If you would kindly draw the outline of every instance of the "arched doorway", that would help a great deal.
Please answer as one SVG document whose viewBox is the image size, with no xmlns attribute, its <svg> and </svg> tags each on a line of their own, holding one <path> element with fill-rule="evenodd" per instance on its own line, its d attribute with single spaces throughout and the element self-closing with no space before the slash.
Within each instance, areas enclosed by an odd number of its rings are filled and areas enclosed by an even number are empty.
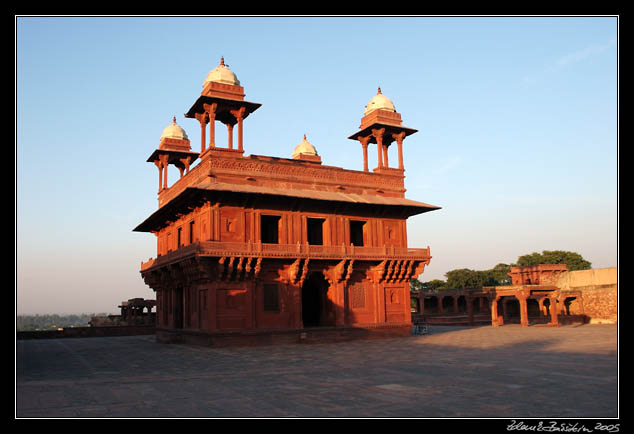
<svg viewBox="0 0 634 434">
<path fill-rule="evenodd" d="M 329 285 L 323 274 L 319 272 L 314 272 L 305 280 L 302 286 L 302 322 L 304 327 L 315 327 L 328 325 L 329 312 L 330 312 L 327 294 Z"/>
</svg>

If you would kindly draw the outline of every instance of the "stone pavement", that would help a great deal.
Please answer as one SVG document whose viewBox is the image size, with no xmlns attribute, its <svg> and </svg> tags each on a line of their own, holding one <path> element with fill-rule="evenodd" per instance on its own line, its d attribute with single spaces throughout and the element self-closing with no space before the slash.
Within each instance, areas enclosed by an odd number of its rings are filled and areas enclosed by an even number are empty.
<svg viewBox="0 0 634 434">
<path fill-rule="evenodd" d="M 299 417 L 346 418 L 618 418 L 618 327 L 614 325 L 595 325 L 523 328 L 514 324 L 500 327 L 467 327 L 431 326 L 429 334 L 402 338 L 323 344 L 307 344 L 230 348 L 212 348 L 156 343 L 153 336 L 24 340 L 16 341 L 16 418 L 186 418 L 190 417 L 269 418 Z"/>
</svg>

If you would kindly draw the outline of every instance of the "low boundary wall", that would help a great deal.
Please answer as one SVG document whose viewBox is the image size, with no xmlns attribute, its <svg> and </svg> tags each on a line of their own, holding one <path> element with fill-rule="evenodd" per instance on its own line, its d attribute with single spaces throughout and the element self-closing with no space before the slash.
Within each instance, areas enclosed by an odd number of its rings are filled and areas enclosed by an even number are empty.
<svg viewBox="0 0 634 434">
<path fill-rule="evenodd" d="M 46 339 L 65 338 L 88 337 L 128 336 L 133 335 L 144 335 L 155 334 L 156 328 L 153 326 L 115 326 L 93 327 L 77 327 L 65 328 L 61 330 L 25 331 L 17 331 L 17 339 Z"/>
</svg>

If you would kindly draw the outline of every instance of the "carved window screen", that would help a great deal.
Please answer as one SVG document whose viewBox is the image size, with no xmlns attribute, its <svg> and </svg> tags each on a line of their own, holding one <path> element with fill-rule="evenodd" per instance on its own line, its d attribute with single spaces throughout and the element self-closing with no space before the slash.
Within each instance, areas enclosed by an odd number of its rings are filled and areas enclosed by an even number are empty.
<svg viewBox="0 0 634 434">
<path fill-rule="evenodd" d="M 366 304 L 365 287 L 361 284 L 355 284 L 349 288 L 349 303 L 350 307 L 354 309 L 365 308 Z"/>
</svg>

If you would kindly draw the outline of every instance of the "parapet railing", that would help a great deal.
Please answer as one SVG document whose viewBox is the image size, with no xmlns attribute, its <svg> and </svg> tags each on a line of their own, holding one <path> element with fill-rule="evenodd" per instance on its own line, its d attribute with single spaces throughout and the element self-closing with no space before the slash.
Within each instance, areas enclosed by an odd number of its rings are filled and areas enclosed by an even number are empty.
<svg viewBox="0 0 634 434">
<path fill-rule="evenodd" d="M 344 259 L 367 260 L 407 260 L 411 259 L 422 260 L 430 258 L 430 248 L 411 248 L 391 246 L 371 247 L 348 245 L 331 246 L 303 244 L 281 244 L 204 241 L 181 247 L 177 250 L 150 260 L 141 264 L 141 270 L 166 263 L 172 262 L 191 255 L 218 257 L 230 257 L 235 256 L 273 258 L 296 258 L 329 259 L 339 260 Z"/>
</svg>

